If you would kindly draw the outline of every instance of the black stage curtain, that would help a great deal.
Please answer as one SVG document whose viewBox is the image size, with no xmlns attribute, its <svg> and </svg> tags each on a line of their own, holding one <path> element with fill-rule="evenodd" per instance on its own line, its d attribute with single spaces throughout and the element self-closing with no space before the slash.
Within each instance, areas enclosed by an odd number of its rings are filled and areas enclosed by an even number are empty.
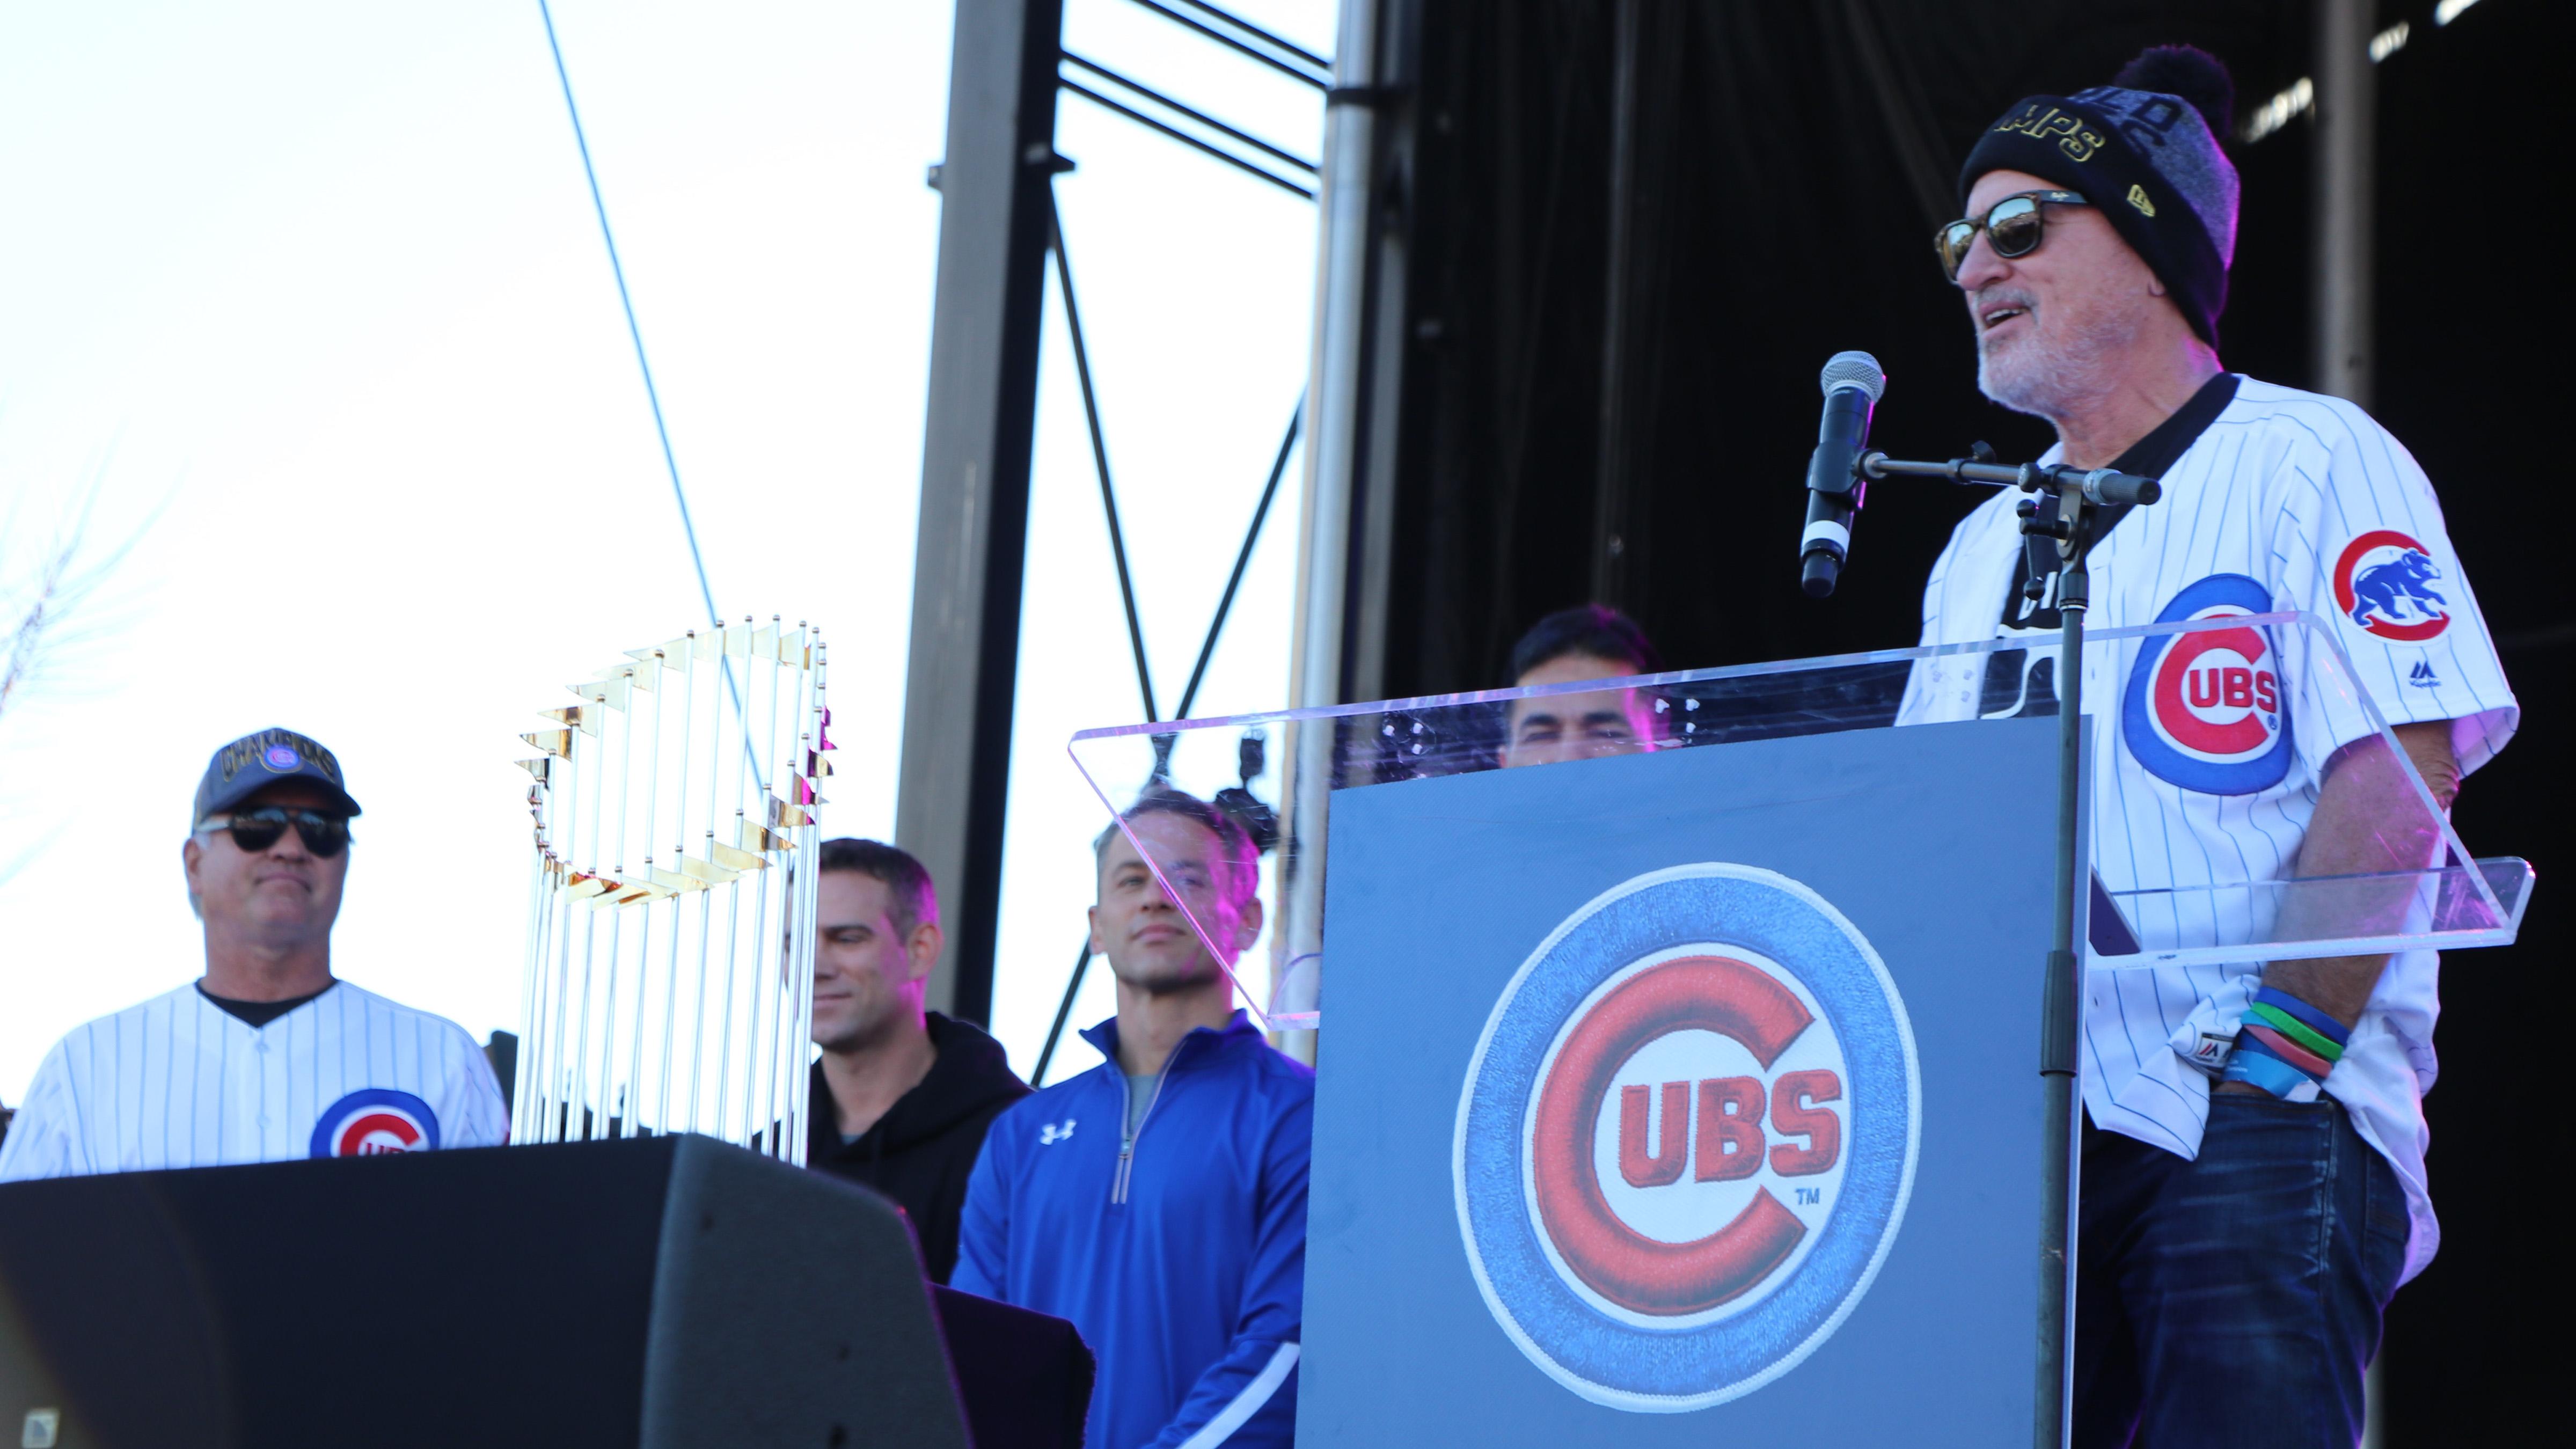
<svg viewBox="0 0 2576 1449">
<path fill-rule="evenodd" d="M 1602 595 L 1638 614 L 1676 668 L 1911 644 L 1927 567 L 1974 496 L 1933 482 L 1875 487 L 1839 594 L 1820 604 L 1799 594 L 1795 554 L 1823 360 L 1845 347 L 1873 351 L 1891 374 L 1873 442 L 1901 455 L 1948 457 L 1982 437 L 2016 461 L 2047 445 L 2048 430 L 1981 399 L 1962 305 L 1940 277 L 1928 238 L 1955 211 L 1955 168 L 1978 133 L 2017 96 L 2101 84 L 2145 44 L 2187 40 L 2234 68 L 2241 114 L 2312 70 L 2310 6 L 2274 0 L 2141 3 L 1639 0 L 1627 92 L 1634 106 L 1625 195 L 1614 195 L 1619 0 L 1399 0 L 1408 83 L 1386 192 L 1406 271 L 1401 376 L 1384 691 L 1399 696 L 1499 685 L 1516 634 L 1547 610 Z M 2568 287 L 2551 228 L 2543 107 L 2566 56 L 2566 8 L 2530 0 L 2487 0 L 2438 30 L 2428 1 L 2385 4 L 2383 24 L 2410 21 L 2410 44 L 2380 68 L 2378 413 L 2429 469 L 2527 712 L 2520 742 L 2469 784 L 2458 818 L 2474 850 L 2550 858 L 2576 609 L 2548 581 L 2552 476 L 2530 460 L 2555 374 L 2542 349 L 2568 334 Z M 2543 1407 L 2565 1256 L 2555 1248 L 2554 1166 L 2567 1158 L 2568 1122 L 2528 1032 L 2576 1003 L 2559 963 L 2565 910 L 2545 880 L 2519 948 L 2459 955 L 2448 972 L 2432 1169 L 2447 1228 L 2443 1255 L 2392 1309 L 2387 1365 L 2390 1445 L 2442 1444 L 2519 1427 Z M 2265 141 L 2232 147 L 2246 191 L 2221 355 L 2235 371 L 2308 385 L 2312 126 L 2303 118 Z M 1605 577 L 1600 540 L 1615 531 L 1624 547 Z"/>
<path fill-rule="evenodd" d="M 1715 5 L 1645 0 L 1641 28 L 1619 433 L 1609 447 L 1630 493 L 1618 603 L 1641 616 L 1673 660 L 1699 665 L 1909 643 L 1923 574 L 1968 498 L 1941 485 L 1882 486 L 1870 501 L 1843 594 L 1821 606 L 1798 593 L 1795 555 L 1821 363 L 1845 347 L 1873 351 L 1892 375 L 1874 441 L 1908 455 L 1950 456 L 1983 437 L 2016 458 L 2046 446 L 2048 431 L 1979 398 L 1964 311 L 1933 261 L 1931 231 L 1957 213 L 1954 175 L 1968 145 L 2014 97 L 2101 82 L 2147 42 L 2185 38 L 2228 57 L 2249 97 L 2266 95 L 2304 70 L 2306 7 L 2266 3 L 1919 6 L 1873 0 Z M 1518 632 L 1543 611 L 1594 595 L 1596 479 L 1602 469 L 1616 32 L 1613 3 L 1423 1 L 1411 176 L 1409 310 L 1386 689 L 1396 695 L 1494 684 Z M 2227 334 L 2229 364 L 2278 378 L 2304 375 L 2307 176 L 2303 134 L 2245 149 L 2249 201 Z"/>
</svg>

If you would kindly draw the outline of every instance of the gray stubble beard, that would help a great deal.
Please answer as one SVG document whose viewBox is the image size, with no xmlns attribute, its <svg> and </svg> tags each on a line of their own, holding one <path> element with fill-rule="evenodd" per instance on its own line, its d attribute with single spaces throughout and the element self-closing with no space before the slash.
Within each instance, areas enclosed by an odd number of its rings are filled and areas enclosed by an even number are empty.
<svg viewBox="0 0 2576 1449">
<path fill-rule="evenodd" d="M 2002 366 L 1980 334 L 1978 384 L 1981 393 L 2005 408 L 2058 423 L 2081 412 L 2116 389 L 2114 359 L 2134 341 L 2134 330 L 2106 318 L 2065 338 L 2044 339 L 2038 329 L 2039 312 L 2034 306 L 2028 313 L 2035 325 Z"/>
</svg>

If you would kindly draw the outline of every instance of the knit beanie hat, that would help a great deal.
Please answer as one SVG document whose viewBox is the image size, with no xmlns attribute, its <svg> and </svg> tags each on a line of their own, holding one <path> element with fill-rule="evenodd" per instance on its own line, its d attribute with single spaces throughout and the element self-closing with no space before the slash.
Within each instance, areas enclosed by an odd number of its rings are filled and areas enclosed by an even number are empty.
<svg viewBox="0 0 2576 1449">
<path fill-rule="evenodd" d="M 1978 179 L 1995 170 L 2023 171 L 2085 196 L 2152 269 L 2198 335 L 2214 347 L 2235 243 L 2239 198 L 2239 176 L 2218 143 L 2231 121 L 2235 89 L 2223 62 L 2191 46 L 2150 47 L 2122 69 L 2111 86 L 2087 89 L 2071 97 L 2033 96 L 2018 102 L 1973 148 L 1958 181 L 1962 207 Z"/>
</svg>

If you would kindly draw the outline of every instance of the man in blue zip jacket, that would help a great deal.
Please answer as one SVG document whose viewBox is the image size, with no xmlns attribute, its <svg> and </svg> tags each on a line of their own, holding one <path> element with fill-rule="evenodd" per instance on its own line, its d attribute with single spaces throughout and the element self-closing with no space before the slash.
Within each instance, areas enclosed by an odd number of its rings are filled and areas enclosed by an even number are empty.
<svg viewBox="0 0 2576 1449">
<path fill-rule="evenodd" d="M 1085 1441 L 1095 1449 L 1210 1449 L 1214 1446 L 1287 1446 L 1293 1442 L 1313 1088 L 1312 1071 L 1274 1050 L 1231 1004 L 1229 980 L 1173 899 L 1183 902 L 1230 964 L 1260 934 L 1257 853 L 1241 826 L 1219 809 L 1184 793 L 1154 789 L 1099 839 L 1092 943 L 1116 976 L 1117 1017 L 1082 1034 L 1108 1058 L 1100 1067 L 1021 1100 L 993 1123 L 969 1183 L 954 1287 L 1071 1320 L 1099 1360 Z M 1158 883 L 1126 831 L 1142 841 L 1171 888 Z"/>
</svg>

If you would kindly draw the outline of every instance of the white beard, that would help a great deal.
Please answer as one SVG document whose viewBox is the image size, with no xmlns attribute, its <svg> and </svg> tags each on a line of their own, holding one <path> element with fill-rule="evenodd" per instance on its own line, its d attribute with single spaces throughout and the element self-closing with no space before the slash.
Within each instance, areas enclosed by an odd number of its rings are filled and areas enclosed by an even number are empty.
<svg viewBox="0 0 2576 1449">
<path fill-rule="evenodd" d="M 2006 408 L 2057 422 L 2081 414 L 2118 388 L 2119 360 L 2135 342 L 2138 328 L 2132 319 L 2109 316 L 2049 328 L 2035 308 L 2028 313 L 2032 323 L 2026 335 L 1998 349 L 1979 336 L 1979 391 Z"/>
</svg>

